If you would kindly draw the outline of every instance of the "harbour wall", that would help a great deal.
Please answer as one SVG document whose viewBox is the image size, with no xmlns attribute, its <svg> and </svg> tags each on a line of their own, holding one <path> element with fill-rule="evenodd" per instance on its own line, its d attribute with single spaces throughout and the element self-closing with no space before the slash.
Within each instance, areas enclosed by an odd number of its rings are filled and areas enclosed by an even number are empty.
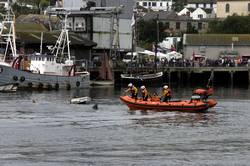
<svg viewBox="0 0 250 166">
<path fill-rule="evenodd" d="M 163 76 L 163 83 L 165 83 L 171 85 L 199 85 L 204 86 L 209 82 L 214 85 L 224 85 L 226 86 L 231 85 L 229 86 L 238 85 L 249 85 L 250 83 L 250 67 L 246 66 L 242 67 L 172 67 L 158 68 L 157 71 L 163 71 L 164 75 Z M 121 81 L 120 74 L 124 73 L 128 71 L 133 71 L 129 69 L 123 69 L 115 68 L 117 69 L 112 69 L 114 82 L 115 82 L 115 85 L 121 85 Z M 153 68 L 148 68 L 144 68 L 136 69 L 136 71 L 134 69 L 133 73 L 135 72 L 154 72 Z M 91 79 L 93 79 L 97 78 L 99 69 L 95 69 L 93 68 L 90 70 L 91 74 Z"/>
</svg>

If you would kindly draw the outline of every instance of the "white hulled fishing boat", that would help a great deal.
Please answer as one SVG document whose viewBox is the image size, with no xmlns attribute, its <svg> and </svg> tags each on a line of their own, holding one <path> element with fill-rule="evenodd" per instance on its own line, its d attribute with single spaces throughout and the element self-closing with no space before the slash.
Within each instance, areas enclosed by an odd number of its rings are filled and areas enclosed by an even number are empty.
<svg viewBox="0 0 250 166">
<path fill-rule="evenodd" d="M 7 14 L 2 22 L 2 27 L 0 33 L 1 43 L 6 46 L 4 54 L 1 54 L 0 71 L 0 85 L 13 84 L 18 86 L 18 88 L 41 89 L 60 89 L 83 88 L 90 86 L 90 76 L 89 72 L 85 71 L 77 71 L 78 68 L 75 63 L 71 57 L 70 52 L 70 47 L 69 34 L 67 28 L 67 14 L 65 14 L 64 24 L 60 35 L 55 45 L 51 50 L 50 54 L 35 53 L 32 55 L 25 56 L 17 55 L 16 51 L 15 34 L 15 29 L 14 22 L 15 18 L 13 13 L 10 7 L 9 8 Z M 11 62 L 7 59 L 13 59 Z M 42 38 L 41 41 L 42 44 Z"/>
</svg>

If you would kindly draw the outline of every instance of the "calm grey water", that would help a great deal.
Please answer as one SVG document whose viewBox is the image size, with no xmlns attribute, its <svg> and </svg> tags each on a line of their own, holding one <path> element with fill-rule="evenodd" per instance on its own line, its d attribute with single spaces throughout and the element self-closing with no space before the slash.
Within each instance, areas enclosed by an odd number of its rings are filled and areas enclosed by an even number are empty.
<svg viewBox="0 0 250 166">
<path fill-rule="evenodd" d="M 79 91 L 60 91 L 26 92 L 22 91 L 10 94 L 6 93 L 0 93 L 0 166 L 62 166 L 103 165 L 107 166 L 114 165 L 141 165 L 145 166 L 176 165 L 250 165 L 250 89 L 244 88 L 217 88 L 214 96 L 218 101 L 218 105 L 207 113 L 154 112 L 140 112 L 142 111 L 132 112 L 128 111 L 127 107 L 119 101 L 119 96 L 123 90 L 110 87 L 102 87 L 98 88 L 92 88 Z M 75 95 L 82 96 L 90 96 L 94 99 L 92 104 L 88 105 L 75 105 L 69 104 L 69 99 Z M 175 98 L 189 98 L 193 88 L 177 88 L 173 90 Z M 91 109 L 94 103 L 98 103 L 99 110 Z M 151 91 L 160 91 L 160 89 L 151 89 Z"/>
</svg>

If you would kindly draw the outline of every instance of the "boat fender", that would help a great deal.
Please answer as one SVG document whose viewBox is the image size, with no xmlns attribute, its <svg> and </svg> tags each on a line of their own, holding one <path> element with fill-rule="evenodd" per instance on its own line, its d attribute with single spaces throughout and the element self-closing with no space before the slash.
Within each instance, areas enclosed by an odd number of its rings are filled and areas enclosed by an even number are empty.
<svg viewBox="0 0 250 166">
<path fill-rule="evenodd" d="M 28 85 L 29 88 L 32 88 L 33 84 L 32 82 L 29 82 Z"/>
<path fill-rule="evenodd" d="M 39 89 L 42 89 L 43 88 L 43 84 L 41 83 L 39 83 L 38 86 Z"/>
<path fill-rule="evenodd" d="M 13 76 L 13 80 L 16 81 L 18 80 L 18 77 L 17 76 Z"/>
<path fill-rule="evenodd" d="M 80 82 L 78 80 L 76 83 L 77 88 L 78 87 L 80 86 Z"/>
<path fill-rule="evenodd" d="M 25 77 L 23 76 L 20 77 L 20 82 L 24 82 L 25 81 Z"/>
<path fill-rule="evenodd" d="M 55 89 L 58 90 L 59 88 L 59 84 L 57 82 L 55 85 Z"/>
<path fill-rule="evenodd" d="M 66 87 L 67 90 L 70 90 L 71 89 L 71 85 L 69 84 L 67 84 Z"/>
</svg>

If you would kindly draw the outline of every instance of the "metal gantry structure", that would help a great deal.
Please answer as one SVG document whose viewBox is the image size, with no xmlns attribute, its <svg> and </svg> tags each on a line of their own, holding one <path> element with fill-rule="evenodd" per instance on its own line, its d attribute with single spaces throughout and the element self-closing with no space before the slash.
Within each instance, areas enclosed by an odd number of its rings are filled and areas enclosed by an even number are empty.
<svg viewBox="0 0 250 166">
<path fill-rule="evenodd" d="M 4 44 L 6 44 L 6 47 L 3 59 L 1 60 L 4 61 L 5 61 L 8 54 L 9 48 L 10 48 L 13 57 L 17 56 L 16 52 L 16 48 L 15 27 L 15 16 L 13 12 L 10 4 L 10 0 L 8 0 L 7 14 L 5 15 L 1 15 L 3 16 L 2 27 L 0 29 L 0 37 L 2 40 L 1 42 Z"/>
<path fill-rule="evenodd" d="M 122 12 L 123 6 L 118 6 L 120 7 L 92 7 L 88 10 L 72 10 L 61 8 L 56 8 L 54 9 L 52 8 L 48 10 L 47 9 L 47 13 L 50 17 L 51 15 L 64 16 L 65 18 L 66 14 L 68 17 L 73 16 L 71 17 L 78 16 L 84 16 L 88 15 L 93 17 L 94 16 L 109 15 L 110 19 L 110 44 L 109 42 L 110 52 L 109 51 L 110 57 L 111 57 L 118 54 L 118 50 L 120 50 L 119 28 L 119 19 L 118 15 Z"/>
</svg>

